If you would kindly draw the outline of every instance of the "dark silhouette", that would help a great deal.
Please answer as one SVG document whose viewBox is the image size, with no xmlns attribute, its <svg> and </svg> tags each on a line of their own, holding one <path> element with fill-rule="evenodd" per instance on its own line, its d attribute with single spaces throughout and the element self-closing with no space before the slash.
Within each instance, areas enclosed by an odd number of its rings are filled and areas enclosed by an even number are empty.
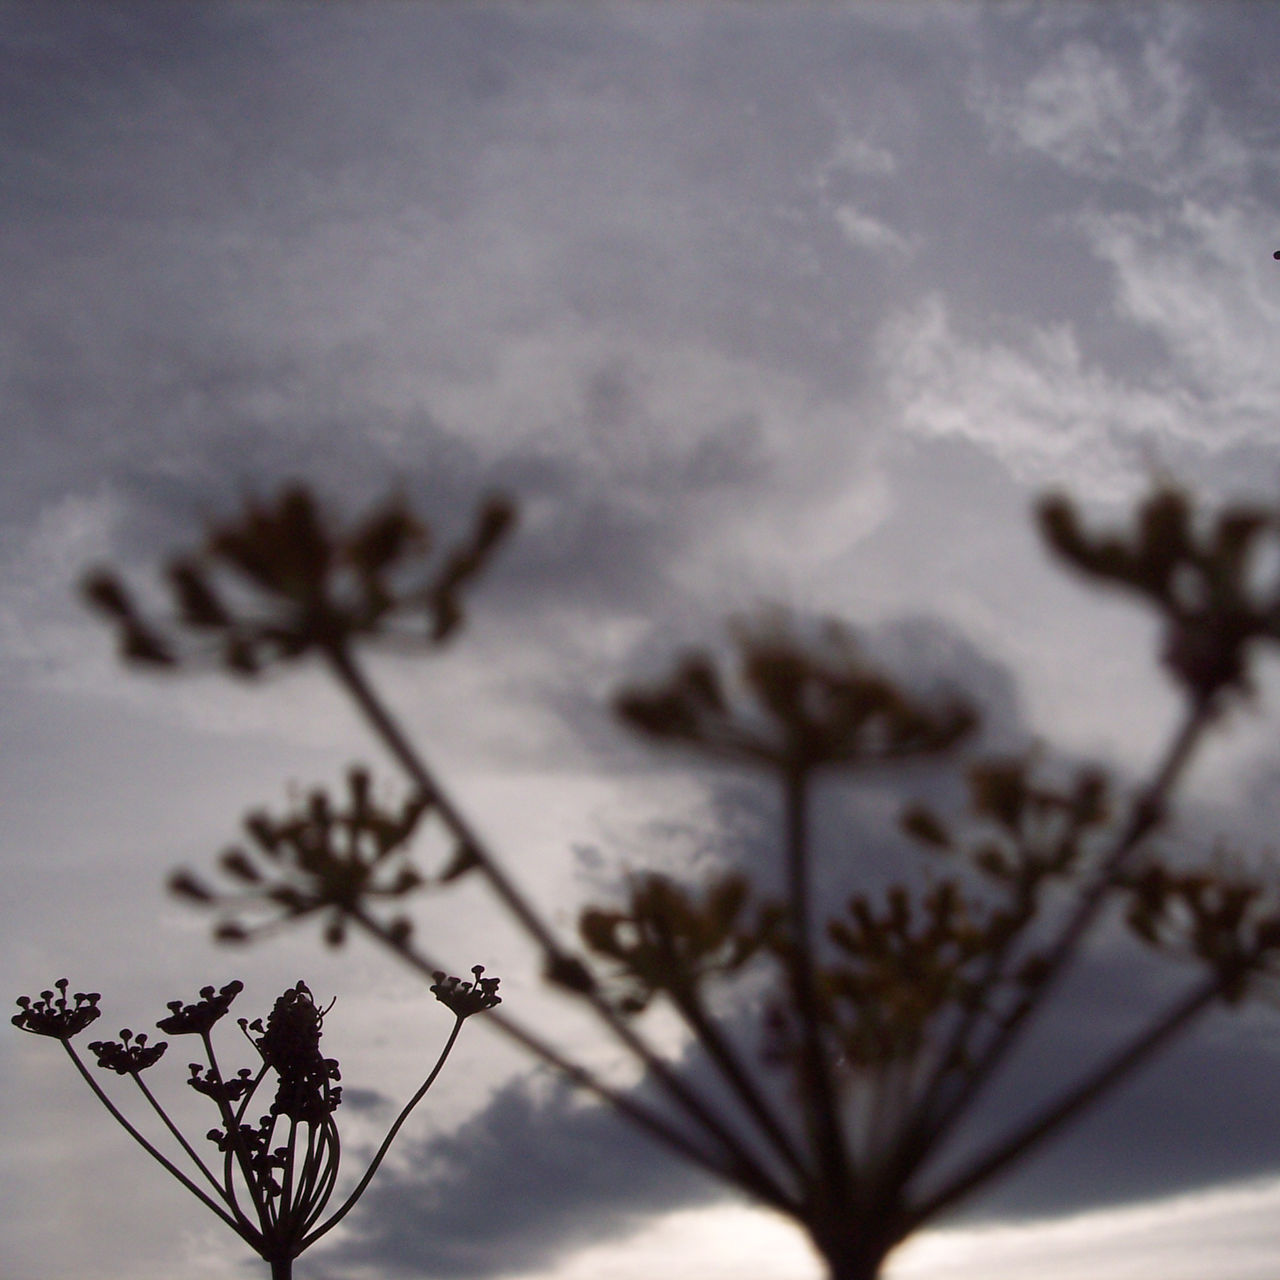
<svg viewBox="0 0 1280 1280">
<path fill-rule="evenodd" d="M 68 979 L 61 979 L 36 1002 L 23 995 L 12 1023 L 25 1031 L 59 1040 L 84 1079 L 109 1112 L 145 1150 L 269 1264 L 272 1280 L 290 1280 L 294 1259 L 345 1217 L 366 1189 L 402 1124 L 436 1079 L 456 1041 L 465 1018 L 500 1003 L 497 978 L 484 978 L 478 966 L 473 984 L 440 975 L 432 991 L 454 1014 L 454 1026 L 427 1078 L 399 1114 L 360 1181 L 341 1206 L 326 1219 L 322 1217 L 337 1183 L 340 1155 L 339 1133 L 333 1115 L 342 1098 L 338 1061 L 323 1056 L 319 1047 L 325 1015 L 303 981 L 281 994 L 267 1019 L 239 1020 L 240 1029 L 257 1052 L 258 1063 L 226 1076 L 216 1057 L 211 1033 L 244 986 L 238 981 L 202 989 L 195 1004 L 169 1003 L 170 1014 L 155 1025 L 168 1036 L 198 1036 L 206 1061 L 190 1063 L 188 1085 L 215 1104 L 219 1126 L 205 1135 L 220 1155 L 211 1168 L 157 1100 L 141 1076 L 166 1053 L 167 1041 L 150 1043 L 147 1034 L 121 1030 L 117 1040 L 90 1043 L 99 1068 L 130 1077 L 191 1165 L 186 1173 L 141 1134 L 96 1081 L 71 1042 L 100 1015 L 99 993 L 75 993 L 67 1003 Z M 256 1124 L 245 1122 L 251 1106 L 267 1082 L 274 1082 L 274 1100 Z"/>
<path fill-rule="evenodd" d="M 1206 519 L 1181 492 L 1163 487 L 1140 504 L 1132 533 L 1092 537 L 1065 498 L 1046 499 L 1038 516 L 1049 545 L 1081 573 L 1135 593 L 1162 618 L 1165 664 L 1183 697 L 1184 717 L 1143 784 L 1128 791 L 1097 770 L 1054 764 L 1047 756 L 979 759 L 965 753 L 979 716 L 962 701 L 919 698 L 873 667 L 848 628 L 772 614 L 735 630 L 732 659 L 687 655 L 663 684 L 619 695 L 616 712 L 647 738 L 769 777 L 782 802 L 777 852 L 780 888 L 730 870 L 697 887 L 657 873 L 636 875 L 623 902 L 588 908 L 579 919 L 579 950 L 557 937 L 454 804 L 369 678 L 359 650 L 368 642 L 437 646 L 461 619 L 460 594 L 512 522 L 509 505 L 488 503 L 470 543 L 432 568 L 424 526 L 397 502 L 346 532 L 301 488 L 213 530 L 201 551 L 168 566 L 175 613 L 168 621 L 144 617 L 115 576 L 96 572 L 86 584 L 90 600 L 116 620 L 126 658 L 161 668 L 213 661 L 245 676 L 311 653 L 325 663 L 407 778 L 411 796 L 399 810 L 375 806 L 364 770 L 355 771 L 343 806 L 319 793 L 284 818 L 249 815 L 246 845 L 223 857 L 236 891 L 222 891 L 184 871 L 173 888 L 221 913 L 221 936 L 242 941 L 264 925 L 321 913 L 332 945 L 353 925 L 437 983 L 440 965 L 420 947 L 408 914 L 384 919 L 378 901 L 405 902 L 420 886 L 479 876 L 540 949 L 548 980 L 583 1003 L 645 1073 L 646 1092 L 619 1090 L 515 1018 L 494 1012 L 496 1026 L 686 1159 L 795 1220 L 807 1233 L 837 1280 L 874 1280 L 894 1246 L 1072 1121 L 1215 1003 L 1239 1003 L 1274 966 L 1280 946 L 1280 905 L 1266 883 L 1243 872 L 1175 863 L 1160 846 L 1177 786 L 1205 733 L 1246 693 L 1254 648 L 1280 640 L 1280 587 L 1255 582 L 1257 559 L 1280 545 L 1280 511 L 1235 506 Z M 1097 1063 L 1064 1061 L 1041 1106 L 958 1159 L 953 1137 L 1107 917 L 1127 919 L 1132 942 L 1195 962 L 1182 995 L 1127 1028 Z M 899 816 L 924 865 L 881 891 L 850 883 L 839 911 L 818 913 L 811 833 L 815 783 L 924 760 L 960 770 L 969 791 L 968 813 L 953 817 L 913 804 Z M 693 1084 L 646 1037 L 645 1012 L 657 1003 L 676 1013 L 720 1083 L 714 1093 Z M 413 864 L 408 847 L 416 824 L 428 820 L 447 833 L 456 852 L 448 866 L 430 875 Z"/>
</svg>

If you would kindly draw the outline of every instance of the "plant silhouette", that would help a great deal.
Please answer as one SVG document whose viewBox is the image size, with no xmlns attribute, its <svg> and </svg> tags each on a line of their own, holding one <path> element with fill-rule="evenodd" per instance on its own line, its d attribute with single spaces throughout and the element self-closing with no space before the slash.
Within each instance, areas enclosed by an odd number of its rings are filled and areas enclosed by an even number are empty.
<svg viewBox="0 0 1280 1280">
<path fill-rule="evenodd" d="M 896 1244 L 1061 1130 L 1215 1004 L 1237 1004 L 1273 969 L 1280 946 L 1280 905 L 1266 881 L 1218 864 L 1186 867 L 1163 848 L 1175 793 L 1205 733 L 1247 694 L 1255 648 L 1280 640 L 1280 589 L 1259 580 L 1258 565 L 1280 545 L 1280 511 L 1235 505 L 1209 518 L 1181 491 L 1160 486 L 1138 506 L 1131 531 L 1091 535 L 1068 498 L 1045 498 L 1037 519 L 1050 548 L 1087 578 L 1129 591 L 1158 612 L 1164 628 L 1162 659 L 1182 696 L 1183 718 L 1142 784 L 1123 788 L 1101 772 L 1034 755 L 983 759 L 970 749 L 979 714 L 962 701 L 918 697 L 874 667 L 848 628 L 769 612 L 732 630 L 732 656 L 685 655 L 662 683 L 620 693 L 614 707 L 623 722 L 655 743 L 765 776 L 782 801 L 776 850 L 781 890 L 728 870 L 697 887 L 658 872 L 634 875 L 624 900 L 586 908 L 571 944 L 541 917 L 445 790 L 369 676 L 362 649 L 375 644 L 438 646 L 462 619 L 460 595 L 513 523 L 509 503 L 483 505 L 470 541 L 434 564 L 425 525 L 396 502 L 346 531 L 301 487 L 213 529 L 202 548 L 169 564 L 173 615 L 146 617 L 114 574 L 93 573 L 86 593 L 116 623 L 126 658 L 160 668 L 215 662 L 242 676 L 312 654 L 328 667 L 408 781 L 409 799 L 394 811 L 375 806 L 366 770 L 354 769 L 344 802 L 319 792 L 286 816 L 249 815 L 245 843 L 223 856 L 226 889 L 182 871 L 174 890 L 219 912 L 221 936 L 233 941 L 317 913 L 333 945 L 355 926 L 427 977 L 443 968 L 420 945 L 406 909 L 388 919 L 379 907 L 478 876 L 541 951 L 547 979 L 586 1008 L 644 1072 L 648 1092 L 621 1090 L 542 1034 L 499 1011 L 489 1016 L 500 1029 L 678 1154 L 798 1223 L 837 1280 L 873 1280 Z M 957 1157 L 954 1136 L 1105 921 L 1120 919 L 1135 944 L 1192 964 L 1183 992 L 1166 1007 L 1134 1022 L 1097 1062 L 1065 1062 L 1039 1108 Z M 927 760 L 963 775 L 970 802 L 962 814 L 910 803 L 899 820 L 921 863 L 885 890 L 850 883 L 834 915 L 816 900 L 812 830 L 815 784 L 834 775 L 849 781 Z M 657 1005 L 677 1015 L 717 1082 L 699 1085 L 656 1049 L 645 1017 Z M 451 863 L 430 876 L 415 865 L 410 846 L 416 826 L 429 820 L 453 842 Z"/>
<path fill-rule="evenodd" d="M 123 1029 L 115 1040 L 95 1041 L 88 1046 L 100 1069 L 130 1078 L 189 1164 L 186 1172 L 168 1157 L 127 1117 L 89 1071 L 72 1041 L 101 1015 L 99 993 L 74 993 L 68 1003 L 68 979 L 60 979 L 36 1001 L 20 996 L 13 1022 L 20 1030 L 58 1040 L 96 1096 L 138 1144 L 269 1264 L 272 1280 L 290 1280 L 295 1259 L 342 1220 L 363 1194 L 405 1120 L 438 1077 L 467 1017 L 500 1004 L 497 978 L 485 978 L 477 965 L 472 983 L 439 974 L 431 990 L 454 1013 L 454 1026 L 426 1079 L 400 1112 L 355 1188 L 335 1211 L 323 1217 L 338 1180 L 341 1145 L 334 1114 L 342 1094 L 338 1061 L 322 1055 L 319 1045 L 326 1010 L 319 1009 L 303 981 L 279 995 L 267 1019 L 239 1020 L 239 1027 L 257 1055 L 257 1063 L 228 1076 L 219 1064 L 211 1034 L 244 986 L 235 980 L 217 990 L 208 985 L 194 1003 L 169 1002 L 170 1014 L 155 1024 L 165 1035 L 197 1037 L 204 1060 L 189 1063 L 187 1084 L 215 1106 L 218 1124 L 205 1135 L 219 1156 L 206 1162 L 141 1077 L 167 1052 L 168 1041 L 151 1042 L 147 1034 Z M 273 1086 L 274 1095 L 265 1115 L 249 1123 L 250 1107 Z"/>
</svg>

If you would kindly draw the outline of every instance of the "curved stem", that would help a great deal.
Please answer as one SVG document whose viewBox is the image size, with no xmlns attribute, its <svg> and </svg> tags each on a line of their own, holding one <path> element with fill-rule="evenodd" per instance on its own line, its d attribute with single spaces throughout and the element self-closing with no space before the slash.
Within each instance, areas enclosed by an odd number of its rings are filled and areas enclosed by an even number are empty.
<svg viewBox="0 0 1280 1280">
<path fill-rule="evenodd" d="M 740 1146 L 730 1137 L 731 1147 L 721 1142 L 722 1156 L 705 1149 L 663 1116 L 599 1080 L 592 1072 L 568 1059 L 548 1043 L 497 1008 L 484 1012 L 486 1021 L 543 1062 L 614 1109 L 663 1144 L 706 1171 L 794 1217 L 799 1211 L 799 1203 L 756 1164 L 748 1161 Z M 444 967 L 413 949 L 410 944 L 390 935 L 381 924 L 361 910 L 353 910 L 350 917 L 409 966 L 434 980 L 434 975 Z"/>
<path fill-rule="evenodd" d="M 321 1216 L 331 1196 L 337 1180 L 341 1154 L 340 1133 L 331 1116 L 326 1118 L 321 1127 L 321 1139 L 316 1151 L 326 1151 L 322 1163 L 318 1163 L 316 1167 L 323 1170 L 322 1176 L 318 1179 L 310 1197 L 310 1205 L 299 1227 L 299 1234 L 305 1237 Z M 299 1252 L 310 1243 L 310 1238 L 304 1238 L 299 1245 Z"/>
<path fill-rule="evenodd" d="M 141 1077 L 140 1073 L 132 1073 L 134 1081 L 152 1107 L 160 1117 L 171 1134 L 228 1206 L 231 1202 L 224 1188 L 212 1174 L 203 1161 L 155 1098 Z"/>
<path fill-rule="evenodd" d="M 551 961 L 566 959 L 558 941 L 445 794 L 383 704 L 347 649 L 335 646 L 325 652 L 333 672 L 397 761 L 424 795 L 453 835 L 472 852 L 478 870 L 485 875 L 498 897 Z M 682 1110 L 726 1151 L 735 1167 L 758 1184 L 772 1184 L 771 1204 L 786 1195 L 701 1098 L 629 1027 L 607 1005 L 596 991 L 589 989 L 581 993 L 603 1025 L 627 1049 Z M 375 926 L 374 932 L 400 954 L 404 949 Z M 545 1060 L 565 1070 L 562 1057 L 539 1054 Z M 370 924 L 366 916 L 360 923 Z"/>
<path fill-rule="evenodd" d="M 248 1243 L 256 1249 L 260 1247 L 260 1238 L 247 1223 L 231 1216 L 195 1183 L 147 1140 L 119 1110 L 108 1096 L 93 1078 L 69 1042 L 62 1039 L 63 1046 L 77 1069 L 99 1100 L 113 1117 L 139 1145 L 195 1196 Z"/>
<path fill-rule="evenodd" d="M 404 1122 L 435 1081 L 443 1067 L 459 1036 L 464 1018 L 458 1017 L 442 1050 L 428 1076 L 401 1111 L 393 1123 L 365 1173 L 346 1201 L 320 1228 L 310 1234 L 303 1242 L 304 1247 L 308 1246 L 335 1226 L 350 1210 L 362 1194 L 377 1170 Z"/>
</svg>

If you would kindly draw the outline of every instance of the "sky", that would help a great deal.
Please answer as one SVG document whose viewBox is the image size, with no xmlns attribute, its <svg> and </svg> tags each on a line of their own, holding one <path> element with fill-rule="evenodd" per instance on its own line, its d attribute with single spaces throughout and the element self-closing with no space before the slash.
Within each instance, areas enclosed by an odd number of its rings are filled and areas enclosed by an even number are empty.
<svg viewBox="0 0 1280 1280">
<path fill-rule="evenodd" d="M 326 1047 L 343 1061 L 348 1151 L 370 1150 L 449 1030 L 415 977 L 366 944 L 327 952 L 313 929 L 231 953 L 162 885 L 173 866 L 210 866 L 246 811 L 334 781 L 377 749 L 352 711 L 313 669 L 250 683 L 129 673 L 74 591 L 86 567 L 109 562 L 139 582 L 243 499 L 300 478 L 353 515 L 396 488 L 450 541 L 484 493 L 505 491 L 520 505 L 519 529 L 471 600 L 466 632 L 444 652 L 373 667 L 449 788 L 560 928 L 629 867 L 693 868 L 766 856 L 770 800 L 744 778 L 695 770 L 632 742 L 608 714 L 611 693 L 765 602 L 846 619 L 905 674 L 971 689 L 997 742 L 1034 742 L 1141 777 L 1176 723 L 1178 698 L 1155 664 L 1151 621 L 1051 564 L 1029 519 L 1037 495 L 1062 489 L 1100 521 L 1118 520 L 1158 476 L 1207 495 L 1273 498 L 1280 475 L 1279 397 L 1280 11 L 1266 4 L 874 3 L 262 3 L 37 5 L 0 0 L 0 718 L 0 972 L 14 997 L 62 977 L 103 994 L 104 1027 L 154 1022 L 168 1001 L 240 976 L 250 1017 L 301 976 L 327 1001 Z M 814 1280 L 820 1269 L 789 1226 L 724 1194 L 546 1077 L 476 1019 L 358 1212 L 298 1269 L 316 1280 L 639 1280 L 657 1273 Z M 890 1280 L 1255 1280 L 1280 1266 L 1280 1135 L 1273 1123 L 1280 1054 L 1273 1009 L 1214 1017 L 1069 1135 L 892 1257 Z M 13 1280 L 232 1280 L 256 1262 L 114 1127 L 49 1040 L 0 1035 L 0 1269 Z M 1238 710 L 1197 759 L 1180 816 L 1264 852 L 1277 817 L 1276 678 L 1261 670 L 1256 704 Z M 421 904 L 434 950 L 501 975 L 506 1000 L 609 1071 L 618 1064 L 537 981 L 528 953 L 478 891 Z M 1000 1096 L 1025 1104 L 1044 1072 L 1100 1043 L 1156 990 L 1103 946 L 1084 967 Z M 829 839 L 853 827 L 876 861 L 877 829 L 902 795 L 889 780 L 828 801 Z"/>
</svg>

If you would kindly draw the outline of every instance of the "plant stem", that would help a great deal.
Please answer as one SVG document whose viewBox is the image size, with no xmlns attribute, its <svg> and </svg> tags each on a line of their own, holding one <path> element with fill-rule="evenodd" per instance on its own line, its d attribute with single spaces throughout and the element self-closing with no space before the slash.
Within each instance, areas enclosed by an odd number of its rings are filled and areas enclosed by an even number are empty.
<svg viewBox="0 0 1280 1280">
<path fill-rule="evenodd" d="M 1029 1027 L 1033 1015 L 1043 1004 L 1047 995 L 1072 960 L 1127 861 L 1160 820 L 1167 800 L 1215 713 L 1212 703 L 1193 702 L 1147 786 L 1143 789 L 1110 854 L 1101 861 L 1092 881 L 1082 892 L 1075 907 L 1045 957 L 1044 976 L 1011 1011 L 968 1070 L 958 1091 L 933 1115 L 921 1115 L 917 1131 L 904 1144 L 900 1162 L 906 1172 L 953 1127 Z"/>
<path fill-rule="evenodd" d="M 139 1145 L 205 1205 L 252 1246 L 257 1248 L 260 1241 L 258 1234 L 243 1217 L 233 1217 L 214 1201 L 196 1184 L 146 1139 L 119 1110 L 94 1079 L 68 1041 L 60 1041 L 77 1069 L 99 1100 L 113 1117 Z"/>
<path fill-rule="evenodd" d="M 850 1170 L 831 1073 L 822 1040 L 821 1006 L 817 988 L 816 959 L 811 916 L 810 851 L 808 816 L 810 770 L 803 764 L 787 764 L 784 773 L 784 824 L 790 945 L 788 966 L 802 1032 L 800 1067 L 801 1099 L 811 1147 L 823 1175 L 817 1185 L 830 1209 L 843 1204 L 849 1188 Z"/>
<path fill-rule="evenodd" d="M 1092 1103 L 1151 1056 L 1220 996 L 1223 988 L 1223 977 L 1217 974 L 1195 988 L 1161 1015 L 1143 1032 L 1056 1100 L 1048 1104 L 1024 1126 L 989 1148 L 952 1181 L 910 1213 L 911 1230 L 963 1196 L 1050 1135 L 1075 1114 Z"/>
<path fill-rule="evenodd" d="M 663 1144 L 712 1175 L 729 1182 L 782 1212 L 796 1216 L 800 1206 L 767 1172 L 749 1158 L 730 1134 L 720 1143 L 723 1155 L 708 1151 L 665 1117 L 602 1081 L 586 1068 L 574 1063 L 540 1037 L 496 1008 L 484 1012 L 486 1022 L 580 1087 L 584 1088 Z M 423 975 L 431 978 L 444 967 L 414 949 L 410 943 L 391 936 L 385 927 L 361 909 L 353 909 L 350 918 L 405 963 Z"/>
<path fill-rule="evenodd" d="M 197 1153 L 160 1105 L 142 1079 L 140 1073 L 132 1073 L 135 1083 L 153 1108 L 161 1118 L 172 1135 L 187 1155 L 204 1175 L 211 1185 L 227 1204 L 231 1204 L 223 1187 L 217 1181 Z"/>
<path fill-rule="evenodd" d="M 325 650 L 330 666 L 379 737 L 457 839 L 472 851 L 477 866 L 504 903 L 552 963 L 567 959 L 557 940 L 436 782 L 347 649 L 338 646 Z M 772 1203 L 789 1198 L 700 1097 L 629 1027 L 609 1007 L 591 986 L 579 992 L 606 1028 L 631 1053 L 660 1087 L 725 1150 L 738 1174 L 733 1180 L 743 1186 L 745 1177 L 757 1188 L 755 1192 Z M 386 935 L 370 918 L 356 914 L 356 918 L 400 954 L 406 954 L 400 944 Z M 766 1184 L 771 1190 L 767 1197 L 758 1189 Z M 545 1061 L 552 1061 L 545 1051 L 540 1053 Z M 565 1064 L 563 1057 L 553 1055 L 558 1063 Z M 494 1017 L 499 1026 L 506 1020 Z M 526 1048 L 535 1042 L 525 1039 Z M 623 1107 L 629 1114 L 636 1109 Z"/>
<path fill-rule="evenodd" d="M 458 1017 L 436 1062 L 424 1082 L 410 1099 L 393 1123 L 365 1173 L 346 1201 L 324 1224 L 307 1236 L 301 1243 L 302 1249 L 307 1247 L 339 1223 L 357 1202 L 377 1170 L 404 1122 L 435 1081 L 443 1067 L 459 1036 L 464 1019 Z"/>
</svg>

